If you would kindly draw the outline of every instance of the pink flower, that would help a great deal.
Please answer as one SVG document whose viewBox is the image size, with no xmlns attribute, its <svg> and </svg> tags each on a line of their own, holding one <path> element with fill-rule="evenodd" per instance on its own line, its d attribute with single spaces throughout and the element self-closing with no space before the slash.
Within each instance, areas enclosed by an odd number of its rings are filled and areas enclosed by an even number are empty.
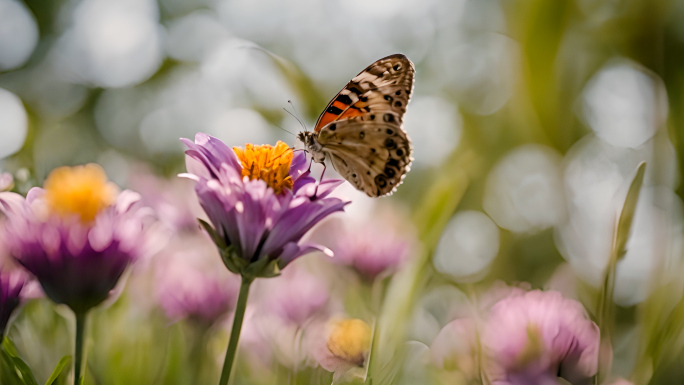
<svg viewBox="0 0 684 385">
<path fill-rule="evenodd" d="M 203 325 L 210 326 L 227 314 L 234 307 L 239 287 L 239 280 L 237 276 L 225 270 L 221 263 L 216 249 L 210 239 L 204 234 L 198 231 L 193 234 L 179 236 L 163 251 L 156 258 L 157 265 L 156 272 L 156 283 L 157 298 L 168 317 L 174 320 L 189 319 Z"/>
<path fill-rule="evenodd" d="M 283 320 L 296 326 L 301 327 L 325 306 L 329 297 L 329 293 L 327 285 L 323 280 L 307 272 L 302 268 L 296 265 L 282 272 L 281 276 L 262 282 L 260 288 L 264 294 L 263 306 Z"/>
<path fill-rule="evenodd" d="M 564 298 L 559 292 L 537 290 L 526 292 L 514 289 L 510 295 L 494 304 L 490 310 L 482 330 L 481 341 L 486 358 L 485 371 L 493 385 L 501 385 L 556 384 L 558 376 L 574 384 L 585 384 L 597 373 L 600 335 L 597 325 L 589 319 L 580 302 Z"/>
<path fill-rule="evenodd" d="M 367 220 L 334 230 L 334 261 L 350 266 L 365 280 L 371 282 L 378 278 L 382 278 L 395 273 L 403 266 L 409 256 L 410 248 L 413 243 L 412 234 L 407 234 L 398 231 L 393 222 L 376 218 L 372 220 Z"/>
<path fill-rule="evenodd" d="M 154 210 L 160 222 L 173 231 L 191 231 L 199 228 L 197 217 L 202 215 L 202 210 L 199 204 L 197 197 L 194 193 L 194 183 L 190 180 L 183 178 L 177 178 L 167 179 L 154 174 L 143 166 L 139 166 L 131 176 L 129 182 L 133 189 L 141 194 L 141 203 Z"/>
<path fill-rule="evenodd" d="M 12 174 L 5 172 L 4 173 L 0 173 L 0 191 L 11 191 L 14 186 L 14 179 L 12 175 Z"/>
<path fill-rule="evenodd" d="M 310 326 L 316 324 L 317 320 L 330 314 L 332 306 L 330 298 L 328 285 L 322 277 L 312 274 L 303 265 L 305 260 L 296 260 L 279 276 L 268 280 L 260 280 L 255 283 L 254 298 L 257 302 L 256 316 L 250 321 L 245 321 L 245 327 L 249 326 L 255 328 L 268 345 L 274 356 L 279 363 L 287 367 L 293 368 L 305 366 L 311 362 L 309 353 L 304 344 L 304 337 L 309 334 Z"/>
</svg>

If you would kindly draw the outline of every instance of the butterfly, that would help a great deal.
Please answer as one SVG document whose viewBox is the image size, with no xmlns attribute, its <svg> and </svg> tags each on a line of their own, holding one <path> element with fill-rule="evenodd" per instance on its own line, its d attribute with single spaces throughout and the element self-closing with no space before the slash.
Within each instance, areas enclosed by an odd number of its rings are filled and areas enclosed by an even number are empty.
<svg viewBox="0 0 684 385">
<path fill-rule="evenodd" d="M 356 188 L 371 197 L 385 196 L 394 192 L 410 169 L 412 149 L 411 141 L 403 128 L 403 117 L 412 94 L 415 70 L 412 62 L 404 54 L 395 54 L 378 60 L 359 73 L 332 99 L 318 119 L 312 131 L 299 132 L 298 139 L 303 143 L 315 162 L 325 164 L 326 159 L 330 161 L 337 172 Z"/>
</svg>

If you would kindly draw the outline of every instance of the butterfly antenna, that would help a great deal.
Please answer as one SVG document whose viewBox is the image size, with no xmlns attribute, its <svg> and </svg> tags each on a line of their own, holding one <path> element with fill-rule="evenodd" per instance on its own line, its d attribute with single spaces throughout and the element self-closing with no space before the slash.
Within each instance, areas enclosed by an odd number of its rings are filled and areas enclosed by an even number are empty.
<svg viewBox="0 0 684 385">
<path fill-rule="evenodd" d="M 296 137 L 297 136 L 293 133 L 287 130 L 280 126 L 273 124 L 277 127 L 291 135 Z"/>
<path fill-rule="evenodd" d="M 290 100 L 288 100 L 288 102 L 292 107 L 295 113 L 296 114 L 293 114 L 290 112 L 286 110 L 288 113 L 297 119 L 302 127 L 303 127 L 304 131 L 308 131 L 306 127 L 301 120 L 295 115 L 299 115 L 292 101 Z"/>
</svg>

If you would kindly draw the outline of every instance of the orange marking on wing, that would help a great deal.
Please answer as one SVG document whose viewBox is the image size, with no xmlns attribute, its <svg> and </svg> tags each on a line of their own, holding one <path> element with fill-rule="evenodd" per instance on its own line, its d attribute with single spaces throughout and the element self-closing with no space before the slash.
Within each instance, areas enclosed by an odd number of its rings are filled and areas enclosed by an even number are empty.
<svg viewBox="0 0 684 385">
<path fill-rule="evenodd" d="M 320 119 L 319 123 L 316 125 L 315 130 L 316 132 L 320 131 L 322 127 L 335 120 L 336 120 L 337 116 L 337 115 L 327 112 L 325 113 L 324 113 Z"/>
<path fill-rule="evenodd" d="M 366 105 L 358 102 L 351 106 L 338 101 L 334 101 L 328 108 L 333 107 L 343 111 L 341 113 L 337 114 L 326 111 L 321 117 L 314 129 L 315 132 L 319 132 L 323 127 L 331 122 L 347 118 L 357 117 L 363 115 L 362 109 L 356 107 Z"/>
<path fill-rule="evenodd" d="M 339 120 L 343 118 L 348 118 L 355 117 L 363 115 L 363 113 L 359 110 L 351 108 L 349 108 L 338 117 L 337 120 Z"/>
<path fill-rule="evenodd" d="M 332 104 L 332 106 L 336 107 L 342 110 L 345 110 L 348 106 L 348 105 L 343 103 L 339 101 L 334 101 Z"/>
</svg>

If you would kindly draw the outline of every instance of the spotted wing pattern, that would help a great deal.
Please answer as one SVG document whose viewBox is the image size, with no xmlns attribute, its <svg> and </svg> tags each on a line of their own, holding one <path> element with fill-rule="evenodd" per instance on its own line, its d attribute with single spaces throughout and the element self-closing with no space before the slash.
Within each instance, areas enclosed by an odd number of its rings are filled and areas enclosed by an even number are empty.
<svg viewBox="0 0 684 385">
<path fill-rule="evenodd" d="M 410 60 L 404 54 L 395 54 L 381 59 L 372 64 L 352 79 L 332 100 L 317 120 L 314 130 L 318 133 L 325 126 L 331 122 L 358 117 L 362 117 L 372 114 L 380 115 L 386 112 L 394 112 L 400 123 L 412 93 L 415 69 Z"/>
<path fill-rule="evenodd" d="M 381 114 L 365 113 L 360 116 L 333 122 L 323 127 L 318 135 L 317 141 L 322 146 L 322 150 L 338 172 L 357 189 L 364 192 L 369 196 L 376 197 L 391 194 L 402 181 L 405 175 L 410 170 L 412 148 L 410 140 L 401 125 L 401 114 L 391 111 L 387 111 Z"/>
</svg>

